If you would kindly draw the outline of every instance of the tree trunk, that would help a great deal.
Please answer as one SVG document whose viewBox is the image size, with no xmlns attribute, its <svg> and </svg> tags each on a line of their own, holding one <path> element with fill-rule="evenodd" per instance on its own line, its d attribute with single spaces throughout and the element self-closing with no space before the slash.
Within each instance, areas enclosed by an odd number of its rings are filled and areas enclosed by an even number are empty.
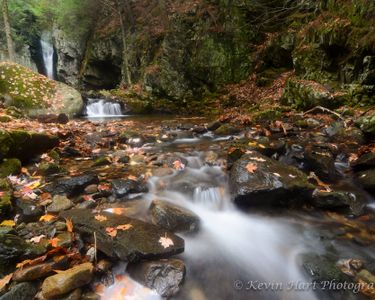
<svg viewBox="0 0 375 300">
<path fill-rule="evenodd" d="M 11 61 L 15 61 L 15 53 L 13 41 L 11 34 L 11 28 L 9 20 L 8 1 L 9 0 L 3 0 L 3 4 L 2 8 L 3 12 L 3 16 L 5 31 L 7 43 L 8 52 L 8 56 Z"/>
<path fill-rule="evenodd" d="M 120 5 L 119 0 L 116 0 L 117 10 L 117 12 L 119 16 L 121 31 L 121 36 L 123 47 L 123 53 L 122 72 L 121 85 L 125 84 L 129 86 L 132 84 L 131 80 L 130 69 L 129 71 L 128 55 L 127 51 L 126 34 L 125 25 L 124 23 L 123 16 Z"/>
</svg>

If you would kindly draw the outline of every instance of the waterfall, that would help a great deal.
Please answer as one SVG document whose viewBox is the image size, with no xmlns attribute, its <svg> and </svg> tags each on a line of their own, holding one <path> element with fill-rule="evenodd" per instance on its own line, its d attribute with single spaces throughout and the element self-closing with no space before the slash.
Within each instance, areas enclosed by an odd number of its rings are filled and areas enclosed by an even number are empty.
<svg viewBox="0 0 375 300">
<path fill-rule="evenodd" d="M 95 99 L 89 98 L 88 101 L 86 108 L 86 112 L 87 116 L 92 118 L 103 117 L 109 117 L 120 116 L 124 115 L 122 113 L 121 106 L 119 103 L 111 102 L 106 101 L 102 99 Z"/>
<path fill-rule="evenodd" d="M 42 50 L 43 60 L 46 72 L 46 76 L 51 79 L 55 79 L 54 76 L 54 48 L 52 42 L 51 34 L 49 33 L 43 33 L 40 41 Z"/>
</svg>

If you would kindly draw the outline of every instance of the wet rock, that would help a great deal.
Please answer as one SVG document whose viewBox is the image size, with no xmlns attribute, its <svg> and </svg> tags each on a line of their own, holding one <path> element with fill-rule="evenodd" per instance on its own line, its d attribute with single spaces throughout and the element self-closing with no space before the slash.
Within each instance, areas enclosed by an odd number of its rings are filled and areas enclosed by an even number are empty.
<svg viewBox="0 0 375 300">
<path fill-rule="evenodd" d="M 91 199 L 78 204 L 76 207 L 76 208 L 81 209 L 88 209 L 95 208 L 97 204 L 95 200 L 91 200 Z"/>
<path fill-rule="evenodd" d="M 179 237 L 165 230 L 141 221 L 123 216 L 115 215 L 108 213 L 99 213 L 108 219 L 102 222 L 95 219 L 95 215 L 89 210 L 74 209 L 69 211 L 65 211 L 60 214 L 61 217 L 71 219 L 74 225 L 75 230 L 80 233 L 85 240 L 93 243 L 93 232 L 96 232 L 98 250 L 110 257 L 125 260 L 132 261 L 144 258 L 157 258 L 166 257 L 183 252 L 184 248 L 184 241 Z M 118 230 L 115 237 L 109 236 L 106 231 L 106 227 L 115 227 L 126 224 L 133 225 L 129 230 Z M 163 237 L 170 238 L 173 244 L 167 247 L 163 246 L 159 240 Z"/>
<path fill-rule="evenodd" d="M 127 269 L 131 277 L 142 284 L 148 287 L 157 291 L 160 296 L 165 297 L 171 297 L 177 294 L 183 281 L 185 277 L 186 270 L 185 265 L 182 260 L 174 259 L 160 259 L 162 260 L 150 261 L 145 261 L 135 264 L 131 264 Z"/>
<path fill-rule="evenodd" d="M 87 292 L 83 294 L 82 295 L 80 300 L 99 300 L 102 298 L 99 295 L 93 292 Z"/>
<path fill-rule="evenodd" d="M 364 269 L 357 273 L 357 278 L 360 279 L 365 282 L 369 284 L 375 285 L 375 275 L 371 273 L 367 270 Z"/>
<path fill-rule="evenodd" d="M 4 178 L 10 175 L 14 175 L 19 174 L 19 173 L 21 169 L 21 162 L 17 159 L 5 159 L 0 165 L 0 178 Z"/>
<path fill-rule="evenodd" d="M 16 199 L 15 202 L 15 206 L 17 210 L 17 211 L 20 215 L 19 220 L 19 222 L 34 222 L 38 220 L 44 214 L 44 210 L 40 206 L 36 206 L 36 204 L 32 201 L 20 199 Z"/>
<path fill-rule="evenodd" d="M 366 204 L 364 197 L 361 195 L 349 192 L 343 191 L 333 191 L 329 192 L 316 189 L 313 193 L 312 200 L 312 205 L 318 208 L 325 209 L 342 212 L 348 214 L 356 216 L 363 215 Z"/>
<path fill-rule="evenodd" d="M 85 188 L 89 185 L 94 184 L 98 184 L 99 182 L 97 175 L 91 173 L 87 174 L 74 177 L 66 178 L 62 178 L 57 180 L 53 183 L 45 187 L 45 191 L 46 191 L 54 195 L 59 195 L 66 194 L 68 197 L 77 195 L 83 192 Z"/>
<path fill-rule="evenodd" d="M 71 292 L 67 294 L 57 297 L 53 298 L 53 300 L 81 300 L 82 292 L 82 290 L 80 289 L 76 289 Z"/>
<path fill-rule="evenodd" d="M 73 241 L 73 234 L 70 232 L 64 232 L 59 234 L 55 237 L 58 239 L 57 246 L 61 247 L 68 248 L 72 245 Z"/>
<path fill-rule="evenodd" d="M 262 155 L 256 152 L 252 152 L 243 156 L 233 164 L 230 174 L 230 187 L 233 197 L 234 202 L 240 205 L 250 206 L 254 205 L 289 206 L 300 206 L 311 197 L 313 187 L 308 181 L 307 175 L 293 167 L 285 165 L 279 162 Z"/>
<path fill-rule="evenodd" d="M 45 279 L 42 285 L 42 295 L 47 299 L 55 299 L 56 296 L 60 296 L 87 284 L 92 280 L 93 276 L 93 265 L 90 263 L 86 263 L 75 266 L 71 269 L 64 271 L 52 276 Z"/>
<path fill-rule="evenodd" d="M 65 196 L 63 195 L 55 195 L 52 200 L 52 203 L 48 206 L 47 207 L 47 212 L 52 213 L 58 213 L 61 211 L 66 210 L 74 206 L 74 203 Z"/>
<path fill-rule="evenodd" d="M 335 168 L 335 158 L 333 154 L 327 146 L 321 145 L 310 145 L 305 148 L 305 159 L 307 164 L 307 168 L 312 171 L 321 179 L 327 181 L 333 181 L 339 177 L 339 175 Z"/>
<path fill-rule="evenodd" d="M 70 146 L 67 146 L 62 150 L 61 155 L 63 157 L 78 157 L 82 156 L 82 153 L 76 149 Z"/>
<path fill-rule="evenodd" d="M 119 136 L 119 142 L 121 143 L 125 143 L 131 146 L 132 147 L 141 147 L 146 141 L 145 142 L 145 137 L 143 136 L 137 132 L 133 131 L 123 131 Z"/>
<path fill-rule="evenodd" d="M 66 124 L 69 122 L 69 118 L 67 114 L 62 113 L 60 114 L 54 114 L 38 115 L 37 118 L 38 122 L 43 123 L 53 123 Z"/>
<path fill-rule="evenodd" d="M 91 185 L 90 185 L 85 188 L 84 192 L 88 194 L 94 194 L 98 192 L 98 186 L 95 184 Z"/>
<path fill-rule="evenodd" d="M 221 122 L 217 120 L 218 121 L 214 121 L 210 123 L 207 125 L 207 129 L 210 131 L 214 131 L 219 128 L 222 124 L 222 122 Z"/>
<path fill-rule="evenodd" d="M 120 179 L 115 179 L 113 180 L 112 181 L 112 185 L 113 193 L 117 196 L 115 197 L 121 198 L 131 193 L 143 193 L 148 191 L 147 186 L 143 183 L 139 183 L 138 181 L 127 179 L 126 180 Z"/>
<path fill-rule="evenodd" d="M 375 169 L 371 169 L 356 173 L 355 177 L 357 182 L 359 182 L 363 187 L 365 189 L 371 192 L 375 192 Z"/>
<path fill-rule="evenodd" d="M 41 163 L 39 167 L 39 173 L 44 176 L 47 176 L 60 173 L 64 170 L 57 164 L 53 163 Z"/>
<path fill-rule="evenodd" d="M 38 245 L 34 245 L 26 243 L 26 241 L 19 237 L 11 234 L 0 234 L 0 265 L 14 262 L 15 259 L 24 258 L 29 258 L 36 257 L 43 254 L 46 250 L 42 247 Z"/>
<path fill-rule="evenodd" d="M 280 140 L 271 141 L 266 137 L 261 137 L 258 139 L 253 141 L 249 141 L 246 145 L 248 149 L 256 151 L 262 154 L 270 157 L 276 153 L 281 154 L 285 152 L 286 143 L 284 141 Z"/>
<path fill-rule="evenodd" d="M 169 203 L 165 201 L 158 200 L 154 200 L 150 206 L 150 210 L 152 218 L 152 222 L 156 225 L 160 226 L 173 232 L 193 232 L 199 230 L 200 221 L 199 217 L 191 211 L 182 207 Z"/>
<path fill-rule="evenodd" d="M 121 163 L 126 164 L 130 162 L 130 157 L 128 156 L 123 156 L 119 158 L 118 162 Z"/>
<path fill-rule="evenodd" d="M 241 131 L 237 128 L 232 126 L 233 125 L 228 124 L 223 124 L 213 132 L 217 135 L 223 135 L 221 136 L 230 135 L 234 135 L 240 132 Z"/>
<path fill-rule="evenodd" d="M 101 272 L 104 273 L 108 271 L 112 266 L 112 264 L 109 260 L 101 259 L 96 265 L 96 269 Z"/>
<path fill-rule="evenodd" d="M 351 163 L 352 168 L 356 171 L 364 170 L 366 169 L 375 168 L 375 152 L 370 152 L 360 156 L 358 159 Z"/>
<path fill-rule="evenodd" d="M 24 282 L 16 285 L 11 288 L 10 291 L 0 297 L 0 300 L 27 300 L 34 299 L 34 297 L 37 293 L 38 289 L 36 285 L 32 283 Z"/>
<path fill-rule="evenodd" d="M 166 158 L 165 164 L 169 167 L 171 168 L 175 168 L 176 167 L 176 163 L 182 166 L 182 165 L 186 166 L 188 165 L 188 161 L 184 158 L 177 155 L 173 156 L 171 156 Z"/>
<path fill-rule="evenodd" d="M 202 134 L 206 133 L 208 131 L 206 127 L 202 126 L 195 125 L 192 129 L 192 131 L 193 133 Z"/>
<path fill-rule="evenodd" d="M 54 263 L 43 263 L 41 264 L 23 267 L 16 270 L 13 275 L 12 280 L 19 282 L 29 281 L 33 281 L 42 278 L 55 274 L 54 270 L 59 269 L 60 269 L 58 265 Z"/>
</svg>

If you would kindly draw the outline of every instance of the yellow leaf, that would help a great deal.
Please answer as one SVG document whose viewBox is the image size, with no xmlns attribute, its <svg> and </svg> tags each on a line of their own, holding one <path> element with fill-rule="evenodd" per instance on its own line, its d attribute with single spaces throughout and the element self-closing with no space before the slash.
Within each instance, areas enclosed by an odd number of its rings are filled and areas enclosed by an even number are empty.
<svg viewBox="0 0 375 300">
<path fill-rule="evenodd" d="M 12 279 L 13 273 L 12 273 L 10 274 L 9 274 L 4 277 L 0 280 L 0 291 L 2 291 L 4 287 L 8 285 L 11 279 Z"/>
<path fill-rule="evenodd" d="M 4 220 L 0 225 L 0 226 L 4 226 L 13 227 L 16 225 L 14 221 L 12 220 Z"/>
<path fill-rule="evenodd" d="M 51 246 L 55 248 L 58 247 L 58 242 L 61 240 L 57 238 L 54 238 L 49 240 L 49 244 L 51 244 Z"/>
<path fill-rule="evenodd" d="M 56 216 L 48 214 L 45 215 L 41 217 L 40 217 L 39 221 L 49 222 L 57 218 Z"/>
<path fill-rule="evenodd" d="M 73 224 L 71 219 L 66 219 L 66 224 L 68 233 L 69 232 L 73 232 Z"/>
</svg>

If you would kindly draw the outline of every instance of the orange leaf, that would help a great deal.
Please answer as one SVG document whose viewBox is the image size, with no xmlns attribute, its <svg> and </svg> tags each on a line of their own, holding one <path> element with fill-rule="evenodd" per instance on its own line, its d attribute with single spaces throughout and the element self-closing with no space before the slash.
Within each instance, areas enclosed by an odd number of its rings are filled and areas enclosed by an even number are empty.
<svg viewBox="0 0 375 300">
<path fill-rule="evenodd" d="M 248 163 L 246 167 L 247 171 L 250 173 L 254 173 L 257 169 L 258 168 L 256 164 L 252 163 Z"/>
<path fill-rule="evenodd" d="M 106 216 L 100 215 L 96 215 L 95 218 L 97 220 L 100 222 L 107 221 L 108 220 Z"/>
<path fill-rule="evenodd" d="M 21 262 L 16 265 L 16 268 L 22 268 L 26 265 L 30 264 L 32 261 L 33 260 L 28 259 L 26 260 L 25 260 Z"/>
<path fill-rule="evenodd" d="M 49 240 L 49 244 L 51 244 L 51 246 L 55 248 L 56 247 L 58 247 L 58 242 L 61 240 L 57 238 L 54 238 Z"/>
<path fill-rule="evenodd" d="M 56 216 L 49 214 L 47 214 L 45 215 L 41 217 L 40 217 L 39 221 L 42 221 L 49 222 L 57 218 Z"/>
<path fill-rule="evenodd" d="M 124 230 L 124 231 L 128 230 L 134 226 L 130 224 L 122 224 L 124 225 L 119 225 L 115 228 L 119 230 Z"/>
<path fill-rule="evenodd" d="M 7 286 L 12 278 L 13 274 L 12 272 L 11 274 L 9 274 L 4 277 L 0 280 L 0 291 L 6 286 Z"/>
<path fill-rule="evenodd" d="M 129 175 L 128 178 L 129 179 L 135 181 L 137 181 L 137 177 L 133 175 Z"/>
<path fill-rule="evenodd" d="M 52 197 L 50 193 L 42 193 L 40 196 L 41 201 L 45 201 L 51 199 Z"/>
<path fill-rule="evenodd" d="M 72 233 L 73 231 L 73 224 L 71 219 L 66 219 L 66 221 L 67 231 Z"/>
<path fill-rule="evenodd" d="M 107 227 L 106 230 L 107 234 L 111 236 L 112 237 L 116 237 L 117 233 L 117 229 L 113 227 Z"/>
<path fill-rule="evenodd" d="M 179 170 L 183 170 L 185 167 L 185 165 L 179 160 L 177 160 L 173 162 L 173 165 L 174 169 Z"/>
</svg>

